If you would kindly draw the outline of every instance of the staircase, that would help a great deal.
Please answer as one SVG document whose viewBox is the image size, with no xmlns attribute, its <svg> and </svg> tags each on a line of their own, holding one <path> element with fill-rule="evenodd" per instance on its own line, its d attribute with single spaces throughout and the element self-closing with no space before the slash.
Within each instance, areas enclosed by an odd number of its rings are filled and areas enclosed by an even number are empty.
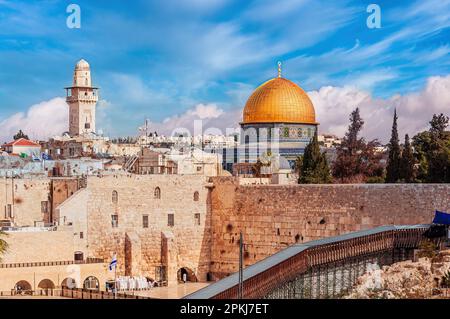
<svg viewBox="0 0 450 319">
<path fill-rule="evenodd" d="M 123 166 L 124 170 L 130 172 L 130 171 L 137 160 L 138 160 L 139 156 L 138 155 L 134 155 L 130 157 Z"/>
</svg>

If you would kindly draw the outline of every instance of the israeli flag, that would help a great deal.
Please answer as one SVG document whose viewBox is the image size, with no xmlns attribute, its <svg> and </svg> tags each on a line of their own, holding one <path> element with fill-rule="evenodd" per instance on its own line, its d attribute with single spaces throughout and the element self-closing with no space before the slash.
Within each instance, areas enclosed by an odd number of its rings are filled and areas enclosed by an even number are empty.
<svg viewBox="0 0 450 319">
<path fill-rule="evenodd" d="M 116 268 L 117 264 L 117 260 L 116 255 L 114 255 L 112 261 L 111 261 L 109 266 L 109 270 L 112 271 L 113 268 Z"/>
</svg>

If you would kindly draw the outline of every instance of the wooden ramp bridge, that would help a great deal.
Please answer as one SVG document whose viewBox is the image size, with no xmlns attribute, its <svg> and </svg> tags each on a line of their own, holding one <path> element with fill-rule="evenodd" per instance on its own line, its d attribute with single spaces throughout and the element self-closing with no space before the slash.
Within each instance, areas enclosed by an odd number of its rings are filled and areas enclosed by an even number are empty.
<svg viewBox="0 0 450 319">
<path fill-rule="evenodd" d="M 231 275 L 185 297 L 187 299 L 235 299 L 240 297 L 240 288 L 242 298 L 295 299 L 303 299 L 338 298 L 346 294 L 356 282 L 357 278 L 366 272 L 369 267 L 378 267 L 413 258 L 414 252 L 418 247 L 430 225 L 410 225 L 406 226 L 386 226 L 293 245 L 248 267 L 243 270 L 243 279 L 240 286 L 238 272 Z"/>
</svg>

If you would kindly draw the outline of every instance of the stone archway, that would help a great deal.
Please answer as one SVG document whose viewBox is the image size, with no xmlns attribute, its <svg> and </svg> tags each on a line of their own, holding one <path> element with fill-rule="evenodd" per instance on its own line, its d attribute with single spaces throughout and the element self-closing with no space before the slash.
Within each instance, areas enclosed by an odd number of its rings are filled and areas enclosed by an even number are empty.
<svg viewBox="0 0 450 319">
<path fill-rule="evenodd" d="M 24 280 L 21 280 L 15 284 L 14 289 L 16 292 L 20 294 L 25 293 L 31 293 L 32 289 L 31 285 L 28 281 Z"/>
<path fill-rule="evenodd" d="M 178 282 L 184 282 L 184 278 L 186 278 L 186 282 L 197 282 L 198 280 L 195 274 L 191 269 L 186 267 L 181 267 L 177 272 L 177 276 Z"/>
<path fill-rule="evenodd" d="M 159 286 L 158 282 L 154 279 L 150 277 L 145 277 L 150 288 L 151 287 L 157 287 Z"/>
<path fill-rule="evenodd" d="M 49 279 L 44 279 L 39 282 L 38 287 L 39 288 L 43 290 L 45 290 L 54 289 L 55 287 L 54 283 Z"/>
<path fill-rule="evenodd" d="M 77 287 L 75 279 L 74 279 L 70 277 L 66 277 L 61 283 L 61 287 L 63 288 L 67 288 L 72 289 Z"/>
<path fill-rule="evenodd" d="M 86 278 L 83 283 L 83 288 L 89 290 L 94 290 L 99 291 L 100 289 L 99 281 L 96 277 L 92 276 L 90 276 Z"/>
<path fill-rule="evenodd" d="M 39 282 L 38 287 L 41 290 L 41 294 L 43 294 L 47 295 L 52 294 L 53 289 L 55 289 L 55 286 L 53 282 L 49 279 L 44 279 Z"/>
</svg>

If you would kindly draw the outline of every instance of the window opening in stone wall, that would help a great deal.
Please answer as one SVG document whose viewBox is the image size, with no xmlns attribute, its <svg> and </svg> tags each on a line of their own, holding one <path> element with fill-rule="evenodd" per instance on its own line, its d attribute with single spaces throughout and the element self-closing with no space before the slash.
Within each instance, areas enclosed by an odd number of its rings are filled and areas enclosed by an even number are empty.
<svg viewBox="0 0 450 319">
<path fill-rule="evenodd" d="M 143 215 L 143 228 L 148 228 L 148 224 L 149 226 L 148 221 L 149 223 L 148 215 Z"/>
<path fill-rule="evenodd" d="M 118 202 L 118 192 L 114 190 L 112 193 L 112 203 L 117 204 Z"/>
<path fill-rule="evenodd" d="M 118 215 L 114 214 L 115 215 L 111 215 L 111 224 L 113 228 L 117 228 L 118 226 Z"/>
<path fill-rule="evenodd" d="M 200 213 L 196 213 L 194 216 L 195 221 L 195 225 L 200 225 L 201 223 L 200 217 Z"/>
<path fill-rule="evenodd" d="M 168 214 L 168 226 L 172 226 L 170 227 L 174 226 L 174 214 Z"/>
<path fill-rule="evenodd" d="M 160 199 L 161 197 L 161 191 L 159 187 L 156 187 L 154 191 L 154 198 L 156 199 Z"/>
</svg>

